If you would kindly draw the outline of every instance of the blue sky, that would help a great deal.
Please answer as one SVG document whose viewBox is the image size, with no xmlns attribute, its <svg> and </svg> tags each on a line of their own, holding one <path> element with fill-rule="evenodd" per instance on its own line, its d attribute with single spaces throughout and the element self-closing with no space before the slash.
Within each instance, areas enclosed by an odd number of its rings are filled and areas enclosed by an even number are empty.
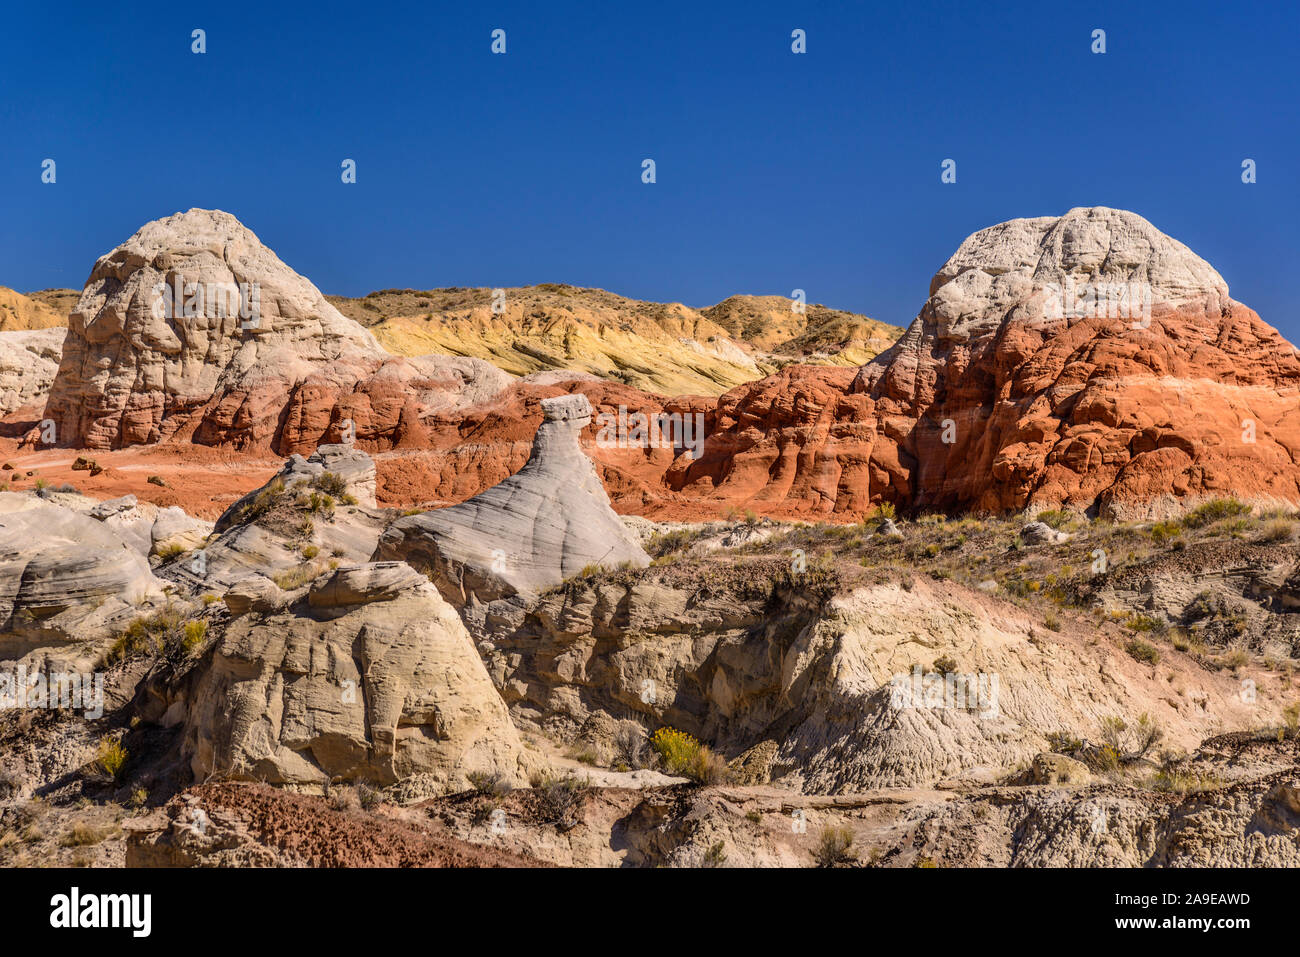
<svg viewBox="0 0 1300 957">
<path fill-rule="evenodd" d="M 9 9 L 0 43 L 0 283 L 20 289 L 82 285 L 95 259 L 152 219 L 195 206 L 226 208 L 326 292 L 353 295 L 385 287 L 506 286 L 549 281 L 598 286 L 633 297 L 707 305 L 733 293 L 791 294 L 906 324 L 922 305 L 931 276 L 967 234 L 997 222 L 1095 204 L 1133 209 L 1211 261 L 1242 300 L 1296 341 L 1300 325 L 1290 288 L 1300 243 L 1297 5 L 1290 3 L 679 3 L 649 3 L 597 3 L 25 4 Z M 1092 29 L 1107 30 L 1107 54 L 1090 53 Z M 491 54 L 491 30 L 506 29 L 507 54 Z M 207 54 L 189 52 L 194 28 L 207 30 Z M 57 184 L 41 184 L 41 161 L 57 160 Z M 340 162 L 357 161 L 357 184 L 340 183 Z M 944 158 L 957 161 L 957 184 L 939 182 Z M 1258 163 L 1258 183 L 1241 184 L 1241 161 Z M 807 54 L 790 52 L 794 28 L 807 30 Z M 657 161 L 657 183 L 641 183 L 642 159 Z"/>
</svg>

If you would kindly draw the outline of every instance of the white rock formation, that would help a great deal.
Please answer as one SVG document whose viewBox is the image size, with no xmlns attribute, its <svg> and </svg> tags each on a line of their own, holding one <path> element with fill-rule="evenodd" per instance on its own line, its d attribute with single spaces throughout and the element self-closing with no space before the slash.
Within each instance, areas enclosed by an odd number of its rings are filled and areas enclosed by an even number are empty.
<svg viewBox="0 0 1300 957">
<path fill-rule="evenodd" d="M 473 596 L 484 602 L 511 595 L 533 593 L 557 584 L 595 564 L 610 570 L 625 564 L 642 568 L 650 562 L 647 555 L 611 508 L 608 497 L 592 463 L 580 447 L 577 437 L 592 415 L 586 395 L 576 394 L 542 400 L 545 418 L 534 439 L 531 456 L 523 468 L 505 481 L 458 505 L 399 519 L 383 534 L 377 558 L 400 559 L 429 572 L 444 594 L 459 607 Z"/>
<path fill-rule="evenodd" d="M 390 357 L 364 328 L 339 313 L 307 279 L 293 271 L 230 213 L 193 209 L 145 225 L 130 239 L 97 261 L 69 323 L 66 343 L 45 414 L 57 422 L 60 443 L 89 448 L 114 448 L 175 437 L 210 444 L 270 447 L 288 452 L 313 446 L 331 429 L 339 430 L 348 418 L 356 432 L 394 442 L 419 426 L 419 414 L 493 395 L 511 379 L 487 363 L 458 357 L 424 357 L 412 361 Z"/>
<path fill-rule="evenodd" d="M 154 577 L 144 555 L 108 526 L 83 513 L 20 493 L 0 493 L 0 658 L 16 658 L 37 647 L 91 639 L 102 636 L 110 619 L 140 599 L 161 597 L 163 584 Z"/>
<path fill-rule="evenodd" d="M 269 582 L 235 586 L 247 602 L 227 602 L 233 614 L 243 614 L 227 628 L 188 707 L 183 745 L 199 780 L 216 771 L 276 783 L 314 784 L 327 780 L 367 780 L 385 785 L 417 775 L 432 790 L 461 790 L 471 772 L 498 774 L 508 783 L 523 784 L 530 762 L 504 706 L 457 615 L 430 583 L 404 565 L 346 566 L 315 581 L 305 602 L 279 614 L 243 615 L 271 597 Z"/>
<path fill-rule="evenodd" d="M 22 408 L 43 409 L 58 367 L 67 331 L 62 328 L 43 329 L 0 332 L 0 415 L 7 415 Z"/>
</svg>

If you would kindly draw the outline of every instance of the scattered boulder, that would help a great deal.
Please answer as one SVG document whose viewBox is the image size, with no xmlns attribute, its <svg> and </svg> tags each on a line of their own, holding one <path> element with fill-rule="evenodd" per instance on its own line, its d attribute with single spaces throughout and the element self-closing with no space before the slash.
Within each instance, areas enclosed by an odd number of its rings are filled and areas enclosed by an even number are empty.
<svg viewBox="0 0 1300 957">
<path fill-rule="evenodd" d="M 387 566 L 371 569 L 358 566 L 337 573 L 316 589 L 337 613 L 321 621 L 311 613 L 322 606 L 305 602 L 291 610 L 263 616 L 242 615 L 232 621 L 198 679 L 186 718 L 183 749 L 198 780 L 215 773 L 279 784 L 314 784 L 329 780 L 367 780 L 385 785 L 416 775 L 449 791 L 467 787 L 466 774 L 477 771 L 499 775 L 511 785 L 526 781 L 528 759 L 504 705 L 456 613 L 430 583 Z M 252 581 L 236 587 L 252 606 L 266 586 Z"/>
<path fill-rule="evenodd" d="M 879 523 L 877 530 L 877 534 L 882 537 L 891 540 L 903 540 L 904 536 L 902 532 L 893 520 L 886 518 Z"/>
<path fill-rule="evenodd" d="M 1028 775 L 1029 783 L 1041 785 L 1085 785 L 1091 783 L 1092 775 L 1087 766 L 1081 762 L 1065 755 L 1049 752 L 1043 752 L 1035 756 Z"/>
<path fill-rule="evenodd" d="M 1023 542 L 1030 545 L 1049 544 L 1057 544 L 1068 540 L 1071 536 L 1067 533 L 1055 530 L 1042 521 L 1034 521 L 1022 526 L 1019 535 Z"/>
<path fill-rule="evenodd" d="M 172 506 L 159 510 L 151 529 L 151 539 L 152 553 L 156 555 L 169 553 L 175 551 L 190 551 L 201 546 L 212 530 L 212 523 L 191 517 L 178 506 Z"/>
<path fill-rule="evenodd" d="M 288 596 L 273 580 L 261 575 L 251 575 L 237 582 L 226 591 L 223 597 L 224 604 L 234 617 L 251 613 L 266 613 L 278 611 L 288 603 Z"/>
</svg>

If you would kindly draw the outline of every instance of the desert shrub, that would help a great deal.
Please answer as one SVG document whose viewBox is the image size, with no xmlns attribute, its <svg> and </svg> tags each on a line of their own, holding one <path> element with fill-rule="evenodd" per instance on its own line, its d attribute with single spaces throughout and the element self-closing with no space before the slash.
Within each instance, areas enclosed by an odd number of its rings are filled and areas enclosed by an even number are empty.
<svg viewBox="0 0 1300 957">
<path fill-rule="evenodd" d="M 282 479 L 277 478 L 257 493 L 252 500 L 245 504 L 241 509 L 239 517 L 241 522 L 245 523 L 255 521 L 263 516 L 282 501 L 285 494 L 285 486 Z"/>
<path fill-rule="evenodd" d="M 1296 702 L 1287 706 L 1282 712 L 1283 720 L 1283 725 L 1286 731 L 1294 737 L 1300 730 L 1300 702 Z"/>
<path fill-rule="evenodd" d="M 327 517 L 333 514 L 336 506 L 335 500 L 332 496 L 317 491 L 313 491 L 299 501 L 312 514 L 321 514 Z"/>
<path fill-rule="evenodd" d="M 347 494 L 348 490 L 347 482 L 336 473 L 325 471 L 311 482 L 311 486 L 330 496 L 337 498 Z"/>
<path fill-rule="evenodd" d="M 82 847 L 96 845 L 105 840 L 112 832 L 112 828 L 99 828 L 83 821 L 78 821 L 63 835 L 59 842 L 63 847 Z"/>
<path fill-rule="evenodd" d="M 651 535 L 645 546 L 647 553 L 653 558 L 663 558 L 686 550 L 702 535 L 702 531 L 684 528 L 661 533 L 657 532 Z"/>
<path fill-rule="evenodd" d="M 1060 731 L 1050 732 L 1046 735 L 1050 752 L 1063 754 L 1071 754 L 1085 747 L 1082 741 L 1067 731 Z"/>
<path fill-rule="evenodd" d="M 1234 498 L 1218 498 L 1206 502 L 1191 511 L 1183 517 L 1182 524 L 1187 528 L 1200 529 L 1219 521 L 1235 518 L 1249 514 L 1252 507 Z"/>
<path fill-rule="evenodd" d="M 205 621 L 187 619 L 175 608 L 169 606 L 152 613 L 136 618 L 117 634 L 105 656 L 105 663 L 110 664 L 145 654 L 159 655 L 177 653 L 190 653 L 206 636 L 207 625 Z"/>
<path fill-rule="evenodd" d="M 313 544 L 306 544 L 299 550 L 303 558 L 309 560 L 314 559 L 319 553 L 319 547 Z"/>
<path fill-rule="evenodd" d="M 640 728 L 626 723 L 620 727 L 613 736 L 613 746 L 615 763 L 623 765 L 630 769 L 644 768 L 647 748 L 647 737 Z"/>
<path fill-rule="evenodd" d="M 356 785 L 356 794 L 361 808 L 368 811 L 373 809 L 381 804 L 383 800 L 381 792 L 366 781 L 359 781 Z"/>
<path fill-rule="evenodd" d="M 1125 621 L 1123 626 L 1135 632 L 1152 633 L 1163 633 L 1167 627 L 1163 620 L 1134 612 Z"/>
<path fill-rule="evenodd" d="M 703 856 L 701 866 L 705 868 L 717 868 L 723 866 L 727 857 L 724 842 L 719 842 L 710 846 Z"/>
<path fill-rule="evenodd" d="M 727 772 L 725 763 L 706 746 L 687 733 L 666 727 L 658 730 L 650 739 L 650 746 L 659 756 L 665 768 L 670 774 L 687 777 L 699 783 L 710 784 L 725 780 Z"/>
<path fill-rule="evenodd" d="M 208 624 L 205 620 L 192 620 L 185 623 L 182 627 L 180 639 L 180 646 L 184 653 L 191 656 L 197 653 L 207 636 Z"/>
<path fill-rule="evenodd" d="M 1071 513 L 1062 509 L 1043 510 L 1037 514 L 1036 519 L 1054 529 L 1059 529 L 1071 521 L 1072 517 Z"/>
<path fill-rule="evenodd" d="M 1222 783 L 1215 775 L 1194 770 L 1188 756 L 1164 750 L 1161 755 L 1158 769 L 1149 784 L 1154 790 L 1182 795 L 1210 790 L 1220 787 Z"/>
<path fill-rule="evenodd" d="M 1163 737 L 1163 731 L 1155 721 L 1147 714 L 1143 713 L 1135 724 L 1130 724 L 1120 717 L 1112 716 L 1103 719 L 1101 723 L 1101 739 L 1104 746 L 1101 750 L 1114 753 L 1105 755 L 1105 764 L 1112 764 L 1116 766 L 1121 763 L 1136 761 L 1144 757 Z"/>
<path fill-rule="evenodd" d="M 485 771 L 472 771 L 465 775 L 471 787 L 475 792 L 485 795 L 496 795 L 503 794 L 510 790 L 509 786 L 500 773 Z"/>
<path fill-rule="evenodd" d="M 572 776 L 558 778 L 547 774 L 531 778 L 530 783 L 539 797 L 539 810 L 546 822 L 561 825 L 569 820 L 575 810 L 583 792 L 587 789 L 587 784 Z"/>
<path fill-rule="evenodd" d="M 1179 538 L 1183 532 L 1183 527 L 1178 521 L 1168 520 L 1153 524 L 1149 530 L 1152 540 L 1157 544 L 1164 544 Z"/>
<path fill-rule="evenodd" d="M 932 667 L 933 672 L 944 676 L 957 673 L 959 666 L 955 659 L 945 656 L 934 661 Z"/>
<path fill-rule="evenodd" d="M 1127 642 L 1124 647 L 1126 652 L 1137 661 L 1153 665 L 1159 664 L 1160 656 L 1158 649 L 1150 643 L 1135 637 Z"/>
<path fill-rule="evenodd" d="M 1257 542 L 1263 544 L 1279 544 L 1291 541 L 1294 533 L 1295 524 L 1292 520 L 1283 518 L 1270 520 L 1264 524 L 1256 538 Z"/>
<path fill-rule="evenodd" d="M 1062 626 L 1059 618 L 1054 614 L 1049 612 L 1045 615 L 1044 622 L 1045 627 L 1054 632 L 1059 632 Z"/>
<path fill-rule="evenodd" d="M 304 563 L 274 575 L 273 580 L 280 589 L 287 591 L 292 591 L 312 581 L 316 576 L 317 572 L 315 566 L 309 563 Z"/>
<path fill-rule="evenodd" d="M 1196 595 L 1184 610 L 1183 617 L 1186 622 L 1195 622 L 1206 618 L 1216 613 L 1218 605 L 1213 595 L 1208 591 L 1202 591 Z"/>
<path fill-rule="evenodd" d="M 1238 647 L 1231 650 L 1226 653 L 1219 659 L 1222 666 L 1230 670 L 1235 671 L 1243 667 L 1249 662 L 1250 658 L 1249 654 L 1242 648 Z"/>
<path fill-rule="evenodd" d="M 118 739 L 106 737 L 101 739 L 97 751 L 96 762 L 103 771 L 115 779 L 121 771 L 129 755 Z"/>
<path fill-rule="evenodd" d="M 162 562 L 166 562 L 186 553 L 187 549 L 181 544 L 177 543 L 173 543 L 160 548 L 154 553 Z"/>
<path fill-rule="evenodd" d="M 817 844 L 812 852 L 817 864 L 822 867 L 829 867 L 853 861 L 855 857 L 851 849 L 854 841 L 853 832 L 847 827 L 827 827 L 822 830 Z"/>
<path fill-rule="evenodd" d="M 873 517 L 878 523 L 896 518 L 896 506 L 891 502 L 882 501 L 877 507 Z"/>
</svg>

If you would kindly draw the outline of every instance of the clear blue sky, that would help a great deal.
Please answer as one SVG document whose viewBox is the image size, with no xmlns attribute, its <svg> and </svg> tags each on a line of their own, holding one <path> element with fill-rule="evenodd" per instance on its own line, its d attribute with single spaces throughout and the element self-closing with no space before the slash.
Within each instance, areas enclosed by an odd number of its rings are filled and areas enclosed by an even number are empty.
<svg viewBox="0 0 1300 957">
<path fill-rule="evenodd" d="M 1234 296 L 1300 341 L 1293 287 L 1300 247 L 1300 116 L 1296 3 L 706 3 L 647 3 L 90 3 L 13 5 L 0 35 L 0 283 L 21 289 L 82 285 L 95 259 L 152 219 L 195 206 L 228 209 L 326 292 L 353 295 L 384 287 L 507 286 L 549 281 L 597 286 L 635 297 L 707 305 L 733 293 L 790 294 L 906 324 L 922 305 L 931 276 L 966 234 L 996 222 L 1095 204 L 1133 209 L 1204 256 L 1227 278 Z M 507 30 L 507 55 L 490 54 L 490 32 Z M 340 183 L 340 162 L 357 160 L 358 184 Z M 40 183 L 41 160 L 57 160 L 57 184 Z M 1107 54 L 1090 53 L 1092 29 L 1107 30 Z M 190 53 L 192 29 L 207 30 L 207 54 Z M 940 184 L 940 163 L 956 159 L 958 183 Z M 807 54 L 790 52 L 792 29 L 807 30 Z M 1258 183 L 1242 185 L 1240 163 L 1257 160 Z M 641 183 L 641 160 L 656 160 L 658 183 Z"/>
</svg>

